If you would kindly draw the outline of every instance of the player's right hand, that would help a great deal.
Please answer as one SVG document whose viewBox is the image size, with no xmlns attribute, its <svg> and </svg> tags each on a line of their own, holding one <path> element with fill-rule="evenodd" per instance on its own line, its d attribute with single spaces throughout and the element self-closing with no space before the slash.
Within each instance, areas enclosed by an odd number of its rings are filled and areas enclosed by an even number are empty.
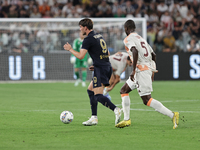
<svg viewBox="0 0 200 150">
<path fill-rule="evenodd" d="M 67 42 L 63 47 L 65 50 L 70 51 L 72 49 L 71 45 Z"/>
</svg>

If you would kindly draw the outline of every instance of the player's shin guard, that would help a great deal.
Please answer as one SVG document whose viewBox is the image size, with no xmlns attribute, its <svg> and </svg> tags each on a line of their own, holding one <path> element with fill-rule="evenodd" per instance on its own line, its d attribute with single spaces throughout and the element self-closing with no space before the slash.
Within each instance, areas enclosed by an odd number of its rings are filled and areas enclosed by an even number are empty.
<svg viewBox="0 0 200 150">
<path fill-rule="evenodd" d="M 95 98 L 94 96 L 94 92 L 90 90 L 87 89 L 88 95 L 90 99 L 91 108 L 92 114 L 92 115 L 97 116 L 97 107 L 98 103 Z"/>
<path fill-rule="evenodd" d="M 103 94 L 96 94 L 95 97 L 95 99 L 103 105 L 109 108 L 114 111 L 114 110 L 116 107 L 107 97 L 102 95 Z"/>
<path fill-rule="evenodd" d="M 172 111 L 167 108 L 160 102 L 152 98 L 148 101 L 147 106 L 149 106 L 153 108 L 157 111 L 161 113 L 170 117 L 171 118 L 173 118 L 173 114 L 174 115 Z"/>
<path fill-rule="evenodd" d="M 122 107 L 124 114 L 124 120 L 129 120 L 130 118 L 130 98 L 128 93 L 124 94 L 121 94 L 122 102 Z"/>
</svg>

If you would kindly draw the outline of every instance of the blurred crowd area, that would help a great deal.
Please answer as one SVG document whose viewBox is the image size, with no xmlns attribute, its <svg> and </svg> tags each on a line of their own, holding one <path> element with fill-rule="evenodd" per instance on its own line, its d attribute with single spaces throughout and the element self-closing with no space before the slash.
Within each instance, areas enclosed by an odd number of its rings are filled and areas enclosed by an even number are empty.
<svg viewBox="0 0 200 150">
<path fill-rule="evenodd" d="M 145 18 L 147 21 L 147 40 L 154 50 L 156 52 L 200 52 L 200 0 L 1 0 L 0 7 L 0 17 L 3 18 L 80 18 L 84 17 L 101 18 Z M 65 30 L 51 30 L 53 31 L 45 30 L 29 30 L 29 27 L 27 26 L 25 30 L 19 32 L 14 30 L 17 27 L 25 25 L 23 24 L 13 24 L 13 30 L 3 28 L 0 29 L 0 53 L 26 53 L 30 52 L 34 53 L 43 52 L 48 52 L 56 50 L 63 50 L 63 45 L 66 41 L 73 42 L 74 39 L 78 37 L 78 30 L 69 37 L 65 35 L 70 34 Z M 107 29 L 102 28 L 99 32 L 103 34 L 105 39 L 109 41 L 108 45 L 109 49 L 113 52 L 124 49 L 123 42 L 124 34 L 123 29 L 119 30 L 115 28 Z"/>
</svg>

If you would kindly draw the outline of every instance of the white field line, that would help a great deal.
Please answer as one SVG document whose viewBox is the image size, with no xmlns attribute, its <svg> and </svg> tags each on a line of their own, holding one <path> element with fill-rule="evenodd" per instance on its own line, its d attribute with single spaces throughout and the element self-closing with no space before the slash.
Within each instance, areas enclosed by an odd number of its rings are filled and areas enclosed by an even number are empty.
<svg viewBox="0 0 200 150">
<path fill-rule="evenodd" d="M 181 102 L 193 102 L 200 101 L 200 100 L 177 100 L 173 101 L 159 101 L 162 103 L 168 103 Z M 137 105 L 140 104 L 138 105 L 142 104 L 143 106 L 142 99 L 141 102 L 137 103 L 130 103 L 133 105 Z M 121 106 L 123 104 L 116 104 L 116 106 Z"/>
<path fill-rule="evenodd" d="M 137 111 L 156 111 L 152 109 L 153 110 L 145 109 L 136 109 L 130 108 L 130 110 Z M 180 111 L 178 112 L 191 113 L 200 113 L 200 111 Z"/>
<path fill-rule="evenodd" d="M 200 101 L 200 100 L 177 100 L 173 101 L 160 101 L 163 103 L 167 103 L 182 102 L 193 102 Z M 152 109 L 153 110 L 147 109 L 138 109 L 130 108 L 130 110 L 137 111 L 156 111 Z M 191 113 L 200 113 L 200 111 L 180 111 L 178 112 Z M 139 105 L 137 104 L 141 105 L 140 104 L 144 105 L 142 102 L 140 103 L 130 103 L 133 105 Z M 120 106 L 123 104 L 116 104 L 116 106 Z"/>
<path fill-rule="evenodd" d="M 6 113 L 21 112 L 51 112 L 55 111 L 55 112 L 59 110 L 18 110 L 16 111 L 0 111 L 0 113 Z M 138 109 L 130 108 L 130 110 L 137 111 L 156 111 L 152 109 L 153 110 L 145 109 Z M 200 113 L 200 111 L 180 111 L 178 112 L 191 113 Z M 80 109 L 83 110 L 89 110 L 87 109 Z M 60 113 L 62 111 L 61 109 Z"/>
<path fill-rule="evenodd" d="M 0 113 L 6 113 L 21 112 L 55 112 L 59 111 L 62 112 L 62 110 L 18 110 L 16 111 L 0 111 Z M 151 110 L 149 109 L 138 109 L 130 108 L 130 110 L 135 111 L 156 111 L 152 109 Z M 191 113 L 200 113 L 200 111 L 180 111 L 178 112 Z M 89 110 L 87 109 L 80 109 L 83 110 Z"/>
<path fill-rule="evenodd" d="M 22 81 L 0 81 L 0 84 L 8 84 L 6 83 L 14 84 L 29 83 L 73 83 L 76 81 L 74 80 L 26 80 Z"/>
<path fill-rule="evenodd" d="M 15 110 L 17 111 L 14 110 L 12 111 L 0 111 L 1 112 L 9 112 L 7 113 L 12 112 L 46 112 L 55 111 L 59 111 L 57 110 Z"/>
<path fill-rule="evenodd" d="M 58 111 L 63 111 L 61 110 L 16 110 L 19 112 L 43 112 Z M 173 101 L 160 101 L 163 103 L 167 103 L 182 102 L 193 102 L 200 101 L 200 100 L 177 100 Z M 130 110 L 137 111 L 156 111 L 152 109 L 151 110 L 149 109 L 138 109 L 130 108 Z M 200 111 L 180 111 L 178 112 L 191 113 L 200 113 Z M 131 103 L 132 105 L 136 105 L 140 104 L 138 105 L 142 104 L 143 105 L 142 101 L 141 103 Z M 17 112 L 15 111 L 0 111 L 1 112 Z M 116 104 L 116 106 L 121 106 L 121 104 Z M 87 109 L 80 109 L 83 110 L 89 110 Z"/>
</svg>

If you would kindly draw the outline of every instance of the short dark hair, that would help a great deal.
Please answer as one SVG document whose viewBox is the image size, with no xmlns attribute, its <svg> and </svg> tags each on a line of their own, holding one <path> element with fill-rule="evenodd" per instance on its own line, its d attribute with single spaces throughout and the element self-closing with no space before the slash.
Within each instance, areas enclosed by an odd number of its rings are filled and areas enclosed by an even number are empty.
<svg viewBox="0 0 200 150">
<path fill-rule="evenodd" d="M 136 26 L 135 27 L 135 22 L 132 20 L 127 20 L 124 25 L 125 28 L 126 26 L 126 28 L 135 30 Z"/>
<path fill-rule="evenodd" d="M 79 25 L 83 26 L 84 28 L 86 26 L 89 30 L 93 29 L 93 21 L 92 20 L 88 18 L 85 18 L 79 21 Z"/>
</svg>

